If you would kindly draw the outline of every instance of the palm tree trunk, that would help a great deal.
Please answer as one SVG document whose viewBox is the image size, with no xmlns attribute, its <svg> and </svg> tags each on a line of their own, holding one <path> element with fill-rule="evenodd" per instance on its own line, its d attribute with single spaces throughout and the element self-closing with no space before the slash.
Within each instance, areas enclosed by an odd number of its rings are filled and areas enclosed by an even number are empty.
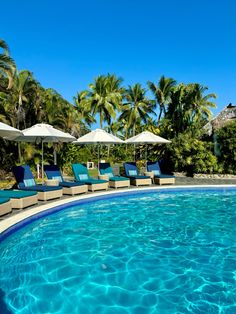
<svg viewBox="0 0 236 314">
<path fill-rule="evenodd" d="M 160 106 L 160 112 L 158 118 L 158 124 L 159 124 L 162 114 L 163 108 L 164 107 Z"/>
<path fill-rule="evenodd" d="M 22 164 L 22 157 L 21 150 L 20 141 L 18 144 L 18 156 L 20 164 Z"/>
</svg>

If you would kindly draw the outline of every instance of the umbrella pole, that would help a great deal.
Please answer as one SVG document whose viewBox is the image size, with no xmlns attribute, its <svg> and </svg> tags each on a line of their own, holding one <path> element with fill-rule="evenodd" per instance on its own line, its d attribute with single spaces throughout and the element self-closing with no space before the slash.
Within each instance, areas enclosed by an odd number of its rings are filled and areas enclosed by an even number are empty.
<svg viewBox="0 0 236 314">
<path fill-rule="evenodd" d="M 41 171 L 42 183 L 44 183 L 44 172 L 43 168 L 44 164 L 44 158 L 43 157 L 44 153 L 43 140 L 42 141 L 42 162 L 41 169 L 42 167 Z"/>
<path fill-rule="evenodd" d="M 98 144 L 98 176 L 99 174 L 99 167 L 100 153 L 100 144 Z"/>
<path fill-rule="evenodd" d="M 145 158 L 147 164 L 147 144 L 145 144 Z"/>
</svg>

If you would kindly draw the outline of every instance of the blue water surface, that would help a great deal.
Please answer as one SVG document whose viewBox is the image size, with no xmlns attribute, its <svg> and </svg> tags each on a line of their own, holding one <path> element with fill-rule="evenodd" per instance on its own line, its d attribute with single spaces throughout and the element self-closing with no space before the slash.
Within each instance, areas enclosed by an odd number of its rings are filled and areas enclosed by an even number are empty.
<svg viewBox="0 0 236 314">
<path fill-rule="evenodd" d="M 91 314 L 124 314 L 225 313 L 236 313 L 236 191 L 205 191 L 154 192 L 132 195 L 124 195 L 74 206 L 35 221 L 0 242 L 0 313 L 33 314 L 45 313 L 62 314 Z"/>
</svg>

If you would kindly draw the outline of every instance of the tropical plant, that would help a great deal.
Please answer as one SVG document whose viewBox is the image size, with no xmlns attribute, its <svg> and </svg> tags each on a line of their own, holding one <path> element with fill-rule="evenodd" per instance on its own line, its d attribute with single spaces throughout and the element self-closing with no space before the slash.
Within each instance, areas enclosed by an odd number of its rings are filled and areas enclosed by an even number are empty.
<svg viewBox="0 0 236 314">
<path fill-rule="evenodd" d="M 170 101 L 168 107 L 165 117 L 171 126 L 172 126 L 173 136 L 191 129 L 194 133 L 196 129 L 201 128 L 209 120 L 211 116 L 211 112 L 209 108 L 214 108 L 215 104 L 209 100 L 212 98 L 216 98 L 216 94 L 211 94 L 203 95 L 207 89 L 199 84 L 191 84 L 185 85 L 180 83 L 171 93 Z"/>
<path fill-rule="evenodd" d="M 156 103 L 152 100 L 149 100 L 146 96 L 146 90 L 138 83 L 133 86 L 129 86 L 127 90 L 125 91 L 124 95 L 125 101 L 122 106 L 121 109 L 122 112 L 119 118 L 119 121 L 126 121 L 126 139 L 128 136 L 130 131 L 132 130 L 132 135 L 135 136 L 137 127 L 142 123 L 146 124 L 151 114 L 155 116 L 154 108 Z"/>
<path fill-rule="evenodd" d="M 94 83 L 89 85 L 90 91 L 88 94 L 88 98 L 92 114 L 94 117 L 97 113 L 99 116 L 99 123 L 101 128 L 103 127 L 103 123 L 106 122 L 110 124 L 112 119 L 115 119 L 117 110 L 119 110 L 121 105 L 122 97 L 122 92 L 123 90 L 120 85 L 121 85 L 122 79 L 117 77 L 113 75 L 108 74 L 107 76 L 99 76 L 96 78 Z"/>
<path fill-rule="evenodd" d="M 217 142 L 219 146 L 220 152 L 219 160 L 222 162 L 224 169 L 226 173 L 232 173 L 236 174 L 236 136 L 235 138 L 236 130 L 236 121 L 234 121 L 225 126 L 217 131 L 216 136 Z"/>
<path fill-rule="evenodd" d="M 6 92 L 12 88 L 14 75 L 16 68 L 14 60 L 9 56 L 9 49 L 7 44 L 4 40 L 0 39 L 0 91 L 2 91 Z"/>
<path fill-rule="evenodd" d="M 163 114 L 165 115 L 166 113 L 166 105 L 168 105 L 170 101 L 171 95 L 176 85 L 176 81 L 175 80 L 171 78 L 167 78 L 164 76 L 162 76 L 159 81 L 158 84 L 148 81 L 148 86 L 154 95 L 157 103 L 159 104 L 159 107 L 158 124 Z"/>
<path fill-rule="evenodd" d="M 95 117 L 91 114 L 91 106 L 90 101 L 88 98 L 89 92 L 86 90 L 76 94 L 78 95 L 75 97 L 74 98 L 75 107 L 80 116 L 81 120 L 88 126 L 91 126 L 91 124 L 96 122 L 96 121 Z"/>
<path fill-rule="evenodd" d="M 182 171 L 186 172 L 190 175 L 193 175 L 195 173 L 212 173 L 218 170 L 218 166 L 217 159 L 213 153 L 213 144 L 202 141 L 199 136 L 193 137 L 192 132 L 184 132 L 173 138 L 171 144 L 162 147 L 161 157 L 159 151 L 159 158 L 162 157 L 170 170 L 175 171 Z M 155 152 L 152 153 L 155 155 Z"/>
</svg>

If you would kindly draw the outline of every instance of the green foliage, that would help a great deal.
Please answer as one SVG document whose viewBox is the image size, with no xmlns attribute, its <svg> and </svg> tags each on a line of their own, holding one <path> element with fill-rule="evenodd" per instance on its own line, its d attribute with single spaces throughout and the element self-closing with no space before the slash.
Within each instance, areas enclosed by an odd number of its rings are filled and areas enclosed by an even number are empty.
<svg viewBox="0 0 236 314">
<path fill-rule="evenodd" d="M 236 130 L 236 121 L 233 122 L 218 130 L 217 135 L 217 142 L 219 145 L 220 151 L 220 155 L 219 159 L 223 165 L 224 169 L 226 173 L 232 173 L 236 174 L 236 136 L 235 138 Z"/>
<path fill-rule="evenodd" d="M 182 133 L 177 136 L 173 139 L 171 144 L 167 144 L 162 154 L 162 156 L 173 172 L 174 171 L 182 171 L 187 172 L 190 176 L 194 173 L 212 173 L 218 170 L 217 159 L 212 152 L 212 145 L 208 143 L 204 142 L 198 138 L 194 138 L 191 133 Z"/>
<path fill-rule="evenodd" d="M 89 90 L 78 92 L 73 105 L 63 98 L 58 92 L 51 88 L 44 89 L 29 70 L 16 71 L 15 63 L 9 56 L 9 50 L 7 44 L 0 38 L 0 121 L 21 129 L 29 127 L 37 123 L 48 123 L 59 129 L 78 137 L 88 132 L 92 124 L 96 122 L 96 116 L 99 116 L 100 128 L 105 122 L 107 131 L 123 139 L 127 138 L 145 130 L 149 130 L 154 133 L 172 140 L 171 145 L 148 145 L 148 157 L 154 160 L 164 157 L 168 165 L 173 171 L 202 172 L 210 173 L 216 171 L 235 172 L 235 125 L 221 130 L 218 134 L 218 139 L 221 149 L 220 164 L 212 153 L 212 142 L 204 141 L 199 130 L 209 119 L 211 115 L 210 109 L 216 105 L 210 100 L 216 98 L 215 94 L 206 94 L 207 88 L 199 84 L 179 84 L 173 79 L 162 76 L 156 85 L 151 82 L 147 83 L 149 90 L 153 93 L 155 100 L 148 97 L 145 88 L 138 83 L 127 88 L 121 85 L 122 79 L 112 74 L 98 76 L 93 83 L 89 85 Z M 78 162 L 97 161 L 97 146 L 89 145 L 81 146 L 61 144 L 57 145 L 45 144 L 45 162 L 53 162 L 53 149 L 57 149 L 58 157 L 58 164 L 65 169 L 67 173 L 71 174 L 71 163 Z M 19 145 L 1 140 L 0 151 L 0 163 L 2 168 L 9 170 L 20 159 L 32 165 L 41 161 L 40 148 L 32 144 L 23 143 Z M 134 150 L 133 145 L 101 146 L 101 158 L 114 163 L 121 163 L 135 159 L 139 161 L 141 167 L 144 163 L 145 147 L 140 145 Z"/>
</svg>

